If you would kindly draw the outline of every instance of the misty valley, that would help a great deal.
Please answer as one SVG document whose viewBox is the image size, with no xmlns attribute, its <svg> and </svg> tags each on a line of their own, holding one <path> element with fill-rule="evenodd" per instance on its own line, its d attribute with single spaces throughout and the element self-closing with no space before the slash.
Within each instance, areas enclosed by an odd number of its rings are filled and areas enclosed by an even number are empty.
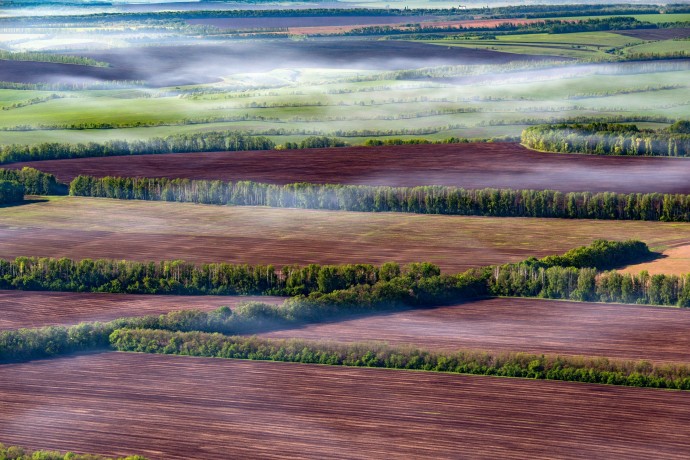
<svg viewBox="0 0 690 460">
<path fill-rule="evenodd" d="M 690 157 L 690 3 L 523 1 L 458 3 L 444 0 L 212 0 L 186 1 L 6 0 L 0 3 L 0 376 L 0 459 L 107 460 L 267 458 L 688 458 L 690 454 Z"/>
</svg>

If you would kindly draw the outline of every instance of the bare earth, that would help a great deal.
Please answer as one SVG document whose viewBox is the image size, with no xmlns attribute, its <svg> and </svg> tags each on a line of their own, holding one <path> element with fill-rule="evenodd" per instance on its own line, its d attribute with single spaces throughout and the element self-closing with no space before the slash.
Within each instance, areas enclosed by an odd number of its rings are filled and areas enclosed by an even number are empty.
<svg viewBox="0 0 690 460">
<path fill-rule="evenodd" d="M 464 349 L 475 349 L 493 351 L 519 351 L 538 354 L 558 354 L 594 356 L 658 362 L 677 362 L 690 363 L 690 311 L 685 310 L 627 305 L 586 303 L 529 299 L 496 298 L 440 308 L 412 310 L 345 321 L 311 325 L 302 328 L 272 332 L 263 335 L 274 338 L 298 338 L 344 342 L 384 341 L 390 344 L 404 344 L 426 349 L 449 351 Z"/>
<path fill-rule="evenodd" d="M 124 294 L 86 293 L 7 291 L 0 290 L 0 330 L 5 329 L 31 328 L 52 325 L 71 325 L 86 321 L 106 321 L 129 316 L 157 315 L 177 310 L 194 309 L 209 311 L 222 306 L 235 307 L 239 302 L 256 300 L 268 303 L 280 303 L 283 299 L 277 297 L 199 296 L 128 295 Z"/>
<path fill-rule="evenodd" d="M 689 241 L 690 224 L 684 223 L 471 217 L 390 213 L 366 213 L 223 206 L 66 197 L 21 206 L 0 208 L 0 257 L 34 256 L 129 259 L 142 261 L 180 259 L 192 262 L 222 262 L 283 265 L 317 263 L 325 264 L 429 261 L 438 264 L 447 272 L 459 272 L 472 267 L 518 261 L 529 257 L 561 253 L 600 238 L 619 240 L 640 239 L 659 249 Z"/>
<path fill-rule="evenodd" d="M 62 181 L 68 182 L 80 174 L 96 176 L 161 177 L 199 179 L 244 180 L 281 184 L 299 182 L 403 186 L 443 185 L 467 188 L 553 189 L 562 191 L 690 193 L 690 160 L 654 157 L 624 157 L 544 153 L 531 151 L 515 143 L 478 143 L 468 144 L 421 145 L 319 149 L 287 151 L 231 152 L 154 155 L 41 161 L 7 165 L 13 168 L 29 166 L 54 174 Z"/>
<path fill-rule="evenodd" d="M 659 390 L 429 373 L 154 355 L 108 353 L 1 366 L 0 372 L 13 378 L 0 380 L 0 438 L 3 442 L 37 448 L 120 455 L 138 453 L 153 459 L 301 458 L 396 459 L 423 458 L 553 458 L 554 453 L 567 458 L 687 458 L 690 454 L 690 394 Z"/>
<path fill-rule="evenodd" d="M 690 245 L 686 244 L 671 248 L 663 252 L 661 257 L 650 262 L 628 266 L 621 271 L 625 273 L 631 273 L 636 274 L 644 270 L 648 271 L 651 275 L 658 274 L 668 274 L 683 275 L 690 274 Z"/>
</svg>

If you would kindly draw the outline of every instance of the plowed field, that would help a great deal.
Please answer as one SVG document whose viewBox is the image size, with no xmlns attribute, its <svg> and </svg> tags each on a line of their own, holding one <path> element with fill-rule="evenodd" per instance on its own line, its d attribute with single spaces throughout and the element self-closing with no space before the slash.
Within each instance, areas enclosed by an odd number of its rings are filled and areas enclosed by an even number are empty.
<svg viewBox="0 0 690 460">
<path fill-rule="evenodd" d="M 687 458 L 690 454 L 690 393 L 608 386 L 413 372 L 153 355 L 109 353 L 1 366 L 0 389 L 0 440 L 35 448 L 83 451 L 115 455 L 138 453 L 153 459 L 301 458 L 396 459 L 423 458 L 602 458 Z"/>
<path fill-rule="evenodd" d="M 538 354 L 559 354 L 600 356 L 636 360 L 644 359 L 654 362 L 679 362 L 690 363 L 690 311 L 674 309 L 610 304 L 582 303 L 529 299 L 508 299 L 498 298 L 452 306 L 401 312 L 332 323 L 310 325 L 300 329 L 272 332 L 264 335 L 277 338 L 302 338 L 312 340 L 329 340 L 349 342 L 383 341 L 393 344 L 409 344 L 426 349 L 442 350 L 475 349 L 499 351 L 520 351 Z"/>
<path fill-rule="evenodd" d="M 388 213 L 364 213 L 223 206 L 65 197 L 21 206 L 0 208 L 0 257 L 37 256 L 80 258 L 107 258 L 141 260 L 181 259 L 194 262 L 225 262 L 282 265 L 296 263 L 368 263 L 428 261 L 438 264 L 447 272 L 458 272 L 471 267 L 522 260 L 528 257 L 559 253 L 590 243 L 595 239 L 640 239 L 658 249 L 689 240 L 690 224 L 651 222 L 471 217 Z"/>
<path fill-rule="evenodd" d="M 644 270 L 648 271 L 651 275 L 658 274 L 665 274 L 686 275 L 690 275 L 690 245 L 685 244 L 673 247 L 663 252 L 659 258 L 649 262 L 633 265 L 626 267 L 621 272 L 628 273 L 637 274 Z"/>
<path fill-rule="evenodd" d="M 241 301 L 258 300 L 263 302 L 276 303 L 282 302 L 281 298 L 271 297 L 199 296 L 126 295 L 120 294 L 7 291 L 0 290 L 0 329 L 12 329 L 38 327 L 49 325 L 70 325 L 85 321 L 106 321 L 128 316 L 140 316 L 154 314 L 161 314 L 176 310 L 189 309 L 212 310 L 221 306 L 235 307 Z"/>
<path fill-rule="evenodd" d="M 97 176 L 161 177 L 200 179 L 247 180 L 281 184 L 299 182 L 405 186 L 442 185 L 476 188 L 551 189 L 563 191 L 589 191 L 690 193 L 690 160 L 647 157 L 611 157 L 588 155 L 539 153 L 512 143 L 477 143 L 469 144 L 422 145 L 273 151 L 177 154 L 39 161 L 9 165 L 14 168 L 29 166 L 54 174 L 62 181 L 69 181 L 81 174 Z"/>
</svg>

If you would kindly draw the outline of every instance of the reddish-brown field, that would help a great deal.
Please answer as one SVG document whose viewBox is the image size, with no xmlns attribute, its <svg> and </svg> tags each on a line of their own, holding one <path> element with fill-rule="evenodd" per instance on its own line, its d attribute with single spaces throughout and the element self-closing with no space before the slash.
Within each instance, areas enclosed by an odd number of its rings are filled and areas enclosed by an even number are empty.
<svg viewBox="0 0 690 460">
<path fill-rule="evenodd" d="M 81 174 L 100 176 L 161 177 L 200 179 L 244 180 L 282 184 L 299 182 L 405 186 L 442 185 L 476 188 L 553 189 L 563 191 L 590 191 L 690 193 L 690 160 L 647 157 L 612 157 L 534 152 L 514 143 L 460 144 L 363 147 L 288 151 L 233 152 L 154 155 L 42 161 L 15 164 L 10 167 L 30 166 L 56 175 L 61 181 L 69 181 Z"/>
<path fill-rule="evenodd" d="M 634 265 L 631 265 L 620 271 L 626 273 L 637 274 L 644 270 L 653 275 L 658 274 L 690 275 L 690 245 L 686 244 L 670 248 L 662 252 L 660 257 L 652 261 Z"/>
<path fill-rule="evenodd" d="M 70 325 L 85 321 L 106 321 L 128 316 L 156 315 L 183 309 L 197 309 L 207 311 L 223 306 L 235 307 L 240 302 L 254 300 L 270 303 L 280 303 L 283 299 L 276 297 L 200 296 L 127 295 L 121 294 L 8 291 L 0 290 L 0 330 L 37 327 L 52 325 Z"/>
<path fill-rule="evenodd" d="M 690 393 L 596 385 L 416 372 L 168 356 L 107 353 L 1 366 L 0 389 L 0 438 L 3 442 L 37 448 L 120 455 L 139 453 L 152 459 L 303 458 L 394 459 L 427 458 L 685 458 L 690 457 Z"/>
<path fill-rule="evenodd" d="M 289 32 L 293 34 L 338 34 L 351 31 L 351 30 L 369 26 L 388 26 L 399 30 L 409 29 L 408 24 L 413 24 L 428 28 L 438 28 L 443 27 L 460 29 L 461 28 L 471 29 L 472 28 L 495 28 L 502 24 L 516 24 L 514 25 L 527 24 L 542 21 L 544 19 L 479 19 L 473 20 L 437 21 L 429 21 L 427 17 L 406 18 L 409 20 L 401 20 L 406 17 L 391 17 L 389 21 L 379 20 L 377 21 L 375 17 L 371 17 L 369 22 L 358 21 L 357 23 L 342 24 L 310 25 L 303 25 L 297 21 L 297 26 L 289 25 Z M 386 18 L 378 16 L 382 19 Z"/>
<path fill-rule="evenodd" d="M 190 19 L 186 20 L 188 24 L 213 26 L 221 29 L 238 30 L 277 28 L 310 27 L 322 27 L 347 26 L 358 27 L 372 25 L 383 25 L 417 23 L 433 20 L 435 16 L 383 16 L 379 15 L 369 16 L 362 15 L 358 16 L 316 16 L 276 17 L 232 18 L 212 18 Z"/>
<path fill-rule="evenodd" d="M 475 349 L 495 351 L 520 351 L 538 354 L 558 354 L 600 356 L 635 360 L 643 359 L 655 362 L 679 362 L 690 363 L 690 311 L 666 308 L 527 299 L 496 298 L 440 308 L 412 310 L 339 322 L 311 325 L 298 329 L 271 332 L 263 335 L 276 338 L 298 338 L 347 342 L 383 341 L 393 344 L 407 344 L 426 349 L 452 351 L 460 349 Z"/>
<path fill-rule="evenodd" d="M 204 205 L 67 197 L 60 197 L 21 206 L 0 208 L 0 257 L 35 256 L 148 260 L 181 259 L 193 262 L 221 262 L 285 265 L 296 263 L 300 264 L 381 263 L 392 261 L 403 263 L 426 261 L 439 264 L 445 272 L 459 272 L 471 267 L 518 261 L 529 257 L 561 253 L 573 248 L 589 244 L 597 238 L 620 240 L 637 239 L 647 242 L 653 248 L 662 250 L 673 244 L 689 241 L 690 223 L 471 217 L 390 213 L 367 213 Z"/>
</svg>

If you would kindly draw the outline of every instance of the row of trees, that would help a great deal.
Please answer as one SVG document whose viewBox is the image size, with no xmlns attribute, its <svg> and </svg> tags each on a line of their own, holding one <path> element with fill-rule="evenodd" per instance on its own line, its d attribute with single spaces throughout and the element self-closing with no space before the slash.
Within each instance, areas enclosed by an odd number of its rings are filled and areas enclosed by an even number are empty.
<svg viewBox="0 0 690 460">
<path fill-rule="evenodd" d="M 367 264 L 284 266 L 279 270 L 270 265 L 240 265 L 217 263 L 197 265 L 181 261 L 145 262 L 85 259 L 81 260 L 27 257 L 19 257 L 13 260 L 0 259 L 0 289 L 13 289 L 94 292 L 164 294 L 279 295 L 301 295 L 315 292 L 324 294 L 358 285 L 373 285 L 378 282 L 400 277 L 414 281 L 441 275 L 438 267 L 428 263 L 413 263 L 402 267 L 394 263 L 388 263 L 378 266 Z"/>
<path fill-rule="evenodd" d="M 70 452 L 64 453 L 53 451 L 49 451 L 41 450 L 33 451 L 25 449 L 19 446 L 10 446 L 0 443 L 0 458 L 10 460 L 112 460 L 112 458 L 93 454 L 79 454 Z M 146 460 L 146 457 L 138 456 L 132 456 L 122 457 L 117 460 Z"/>
<path fill-rule="evenodd" d="M 17 361 L 42 357 L 49 357 L 71 352 L 111 348 L 120 351 L 154 353 L 241 359 L 267 360 L 332 365 L 417 370 L 569 381 L 632 386 L 690 390 L 690 367 L 682 365 L 655 365 L 642 361 L 610 360 L 606 358 L 593 358 L 526 354 L 522 353 L 496 353 L 477 351 L 431 352 L 410 347 L 391 346 L 381 343 L 361 343 L 347 344 L 309 341 L 297 339 L 281 340 L 263 338 L 145 328 L 112 328 L 124 319 L 105 324 L 86 323 L 70 327 L 51 327 L 0 332 L 0 362 Z"/>
<path fill-rule="evenodd" d="M 522 143 L 528 147 L 535 149 L 563 153 L 582 153 L 604 155 L 661 156 L 683 157 L 690 156 L 690 131 L 682 128 L 688 122 L 680 120 L 669 129 L 657 130 L 640 130 L 634 125 L 619 125 L 607 123 L 572 124 L 540 125 L 527 128 L 522 133 Z"/>
<path fill-rule="evenodd" d="M 604 6 L 596 4 L 588 5 L 524 5 L 518 6 L 467 8 L 462 7 L 445 9 L 437 8 L 359 8 L 345 9 L 339 8 L 271 9 L 202 10 L 180 11 L 158 11 L 86 14 L 61 16 L 58 23 L 54 17 L 39 18 L 31 17 L 9 17 L 0 19 L 0 23 L 10 24 L 27 22 L 31 23 L 44 22 L 48 24 L 55 24 L 91 22 L 99 23 L 106 22 L 110 24 L 114 21 L 144 21 L 148 20 L 163 21 L 177 21 L 187 19 L 212 18 L 298 17 L 361 16 L 416 16 L 435 15 L 450 19 L 474 19 L 478 15 L 491 19 L 518 18 L 542 18 L 547 17 L 628 15 L 689 12 L 690 8 L 682 4 L 658 6 L 654 5 L 612 5 Z M 23 5 L 18 1 L 7 1 L 9 5 Z"/>
<path fill-rule="evenodd" d="M 15 181 L 4 180 L 0 179 L 0 205 L 16 203 L 20 202 L 24 200 L 25 191 L 23 186 L 19 183 Z"/>
<path fill-rule="evenodd" d="M 392 346 L 383 343 L 347 344 L 309 341 L 297 339 L 280 340 L 255 337 L 231 336 L 198 332 L 175 332 L 145 329 L 117 329 L 110 337 L 111 344 L 118 351 L 140 352 L 241 359 L 265 360 L 330 365 L 417 370 L 569 381 L 641 387 L 666 388 L 690 390 L 690 367 L 674 365 L 653 365 L 649 363 L 600 358 L 536 355 L 521 353 L 494 353 L 477 351 L 431 352 L 408 347 Z"/>
<path fill-rule="evenodd" d="M 428 214 L 471 215 L 511 217 L 537 217 L 669 221 L 690 222 L 690 195 L 650 193 L 624 194 L 608 192 L 572 192 L 566 193 L 550 190 L 465 189 L 443 186 L 399 187 L 301 183 L 278 185 L 245 181 L 233 182 L 156 178 L 126 178 L 79 176 L 70 183 L 70 194 L 76 196 L 184 202 L 224 205 L 242 205 L 375 212 L 406 212 Z"/>
<path fill-rule="evenodd" d="M 49 53 L 37 52 L 32 51 L 28 52 L 14 52 L 0 49 L 0 60 L 19 61 L 26 61 L 45 62 L 78 65 L 97 67 L 109 67 L 108 62 L 98 61 L 91 58 L 78 56 Z"/>
<path fill-rule="evenodd" d="M 339 304 L 345 303 L 374 305 L 381 301 L 387 303 L 402 301 L 409 304 L 426 303 L 439 303 L 442 298 L 459 296 L 454 290 L 460 286 L 463 292 L 470 285 L 474 297 L 488 294 L 488 288 L 474 286 L 475 281 L 482 282 L 496 270 L 490 266 L 485 271 L 443 278 L 437 265 L 426 263 L 413 263 L 402 267 L 394 262 L 376 266 L 368 264 L 285 266 L 278 271 L 272 265 L 238 265 L 219 263 L 197 265 L 180 261 L 144 262 L 84 259 L 79 261 L 68 259 L 19 257 L 13 260 L 0 259 L 0 288 L 62 291 L 167 294 L 229 294 L 310 295 L 309 300 Z M 638 262 L 649 257 L 650 251 L 644 243 L 632 241 L 616 242 L 597 240 L 591 245 L 572 250 L 562 255 L 523 261 L 522 266 L 535 270 L 563 267 L 606 269 Z M 345 292 L 358 287 L 360 291 Z M 435 299 L 425 302 L 426 297 Z"/>
<path fill-rule="evenodd" d="M 548 268 L 537 268 L 519 264 L 495 268 L 489 280 L 491 294 L 501 296 L 536 297 L 555 299 L 567 299 L 579 301 L 588 301 L 630 303 L 661 305 L 674 305 L 682 307 L 690 307 L 690 275 L 680 276 L 659 274 L 650 276 L 646 271 L 637 275 L 612 272 L 599 273 L 594 269 L 556 266 Z"/>
<path fill-rule="evenodd" d="M 518 23 L 508 20 L 502 23 L 483 26 L 470 24 L 463 26 L 459 24 L 454 24 L 442 26 L 416 24 L 384 25 L 360 27 L 344 31 L 337 35 L 352 36 L 379 35 L 404 35 L 415 34 L 414 39 L 449 38 L 453 39 L 464 38 L 464 36 L 449 36 L 443 33 L 454 32 L 461 30 L 476 32 L 510 32 L 510 34 L 546 33 L 555 34 L 626 29 L 651 29 L 659 28 L 658 24 L 639 21 L 633 17 L 619 16 L 603 18 L 592 18 L 574 21 L 570 20 L 545 20 L 529 23 Z"/>
<path fill-rule="evenodd" d="M 124 89 L 129 88 L 139 88 L 145 86 L 146 82 L 142 80 L 111 80 L 107 81 L 101 80 L 97 81 L 87 80 L 81 80 L 79 81 L 44 83 L 28 83 L 5 81 L 0 81 L 0 89 L 30 90 L 41 91 L 69 91 L 92 90 Z"/>
<path fill-rule="evenodd" d="M 12 181 L 21 184 L 24 188 L 24 193 L 30 195 L 65 195 L 68 191 L 68 187 L 64 184 L 57 182 L 55 176 L 51 174 L 41 172 L 33 168 L 25 167 L 20 170 L 0 169 L 0 181 Z"/>
<path fill-rule="evenodd" d="M 236 132 L 209 132 L 173 135 L 163 138 L 153 138 L 146 140 L 115 140 L 98 143 L 75 144 L 54 142 L 31 145 L 23 145 L 13 144 L 0 147 L 0 164 L 27 161 L 95 157 L 194 152 L 266 150 L 273 149 L 275 145 L 269 138 L 258 136 L 251 136 Z"/>
</svg>

